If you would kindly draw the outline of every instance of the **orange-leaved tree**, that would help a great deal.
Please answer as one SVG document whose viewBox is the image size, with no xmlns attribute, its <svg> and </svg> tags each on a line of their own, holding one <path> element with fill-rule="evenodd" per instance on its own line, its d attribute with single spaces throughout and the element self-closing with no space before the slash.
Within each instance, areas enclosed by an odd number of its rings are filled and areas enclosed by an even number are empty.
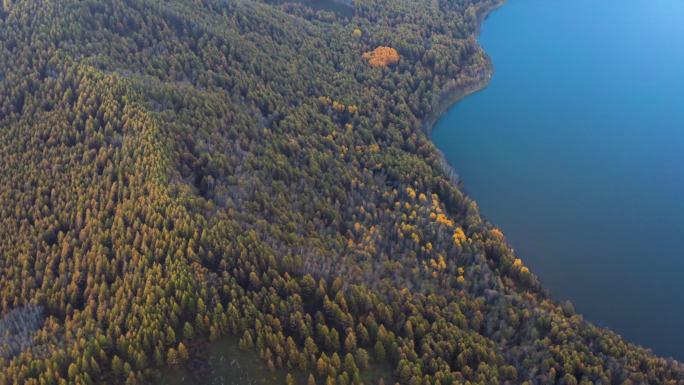
<svg viewBox="0 0 684 385">
<path fill-rule="evenodd" d="M 386 67 L 398 63 L 400 56 L 396 49 L 390 47 L 384 46 L 378 46 L 375 50 L 363 53 L 363 58 L 369 62 L 372 67 Z"/>
</svg>

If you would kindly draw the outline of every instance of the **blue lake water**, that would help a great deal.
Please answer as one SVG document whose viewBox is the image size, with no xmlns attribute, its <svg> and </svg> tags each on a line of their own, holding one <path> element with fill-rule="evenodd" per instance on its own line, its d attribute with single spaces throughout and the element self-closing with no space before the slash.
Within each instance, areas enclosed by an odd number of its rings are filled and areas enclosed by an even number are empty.
<svg viewBox="0 0 684 385">
<path fill-rule="evenodd" d="M 609 327 L 633 342 L 653 349 L 657 354 L 684 359 L 684 0 L 510 0 L 485 21 L 479 40 L 494 62 L 495 74 L 487 89 L 470 96 L 450 109 L 434 128 L 433 139 L 462 178 L 467 192 L 477 201 L 485 217 L 503 230 L 512 246 L 557 300 L 569 299 L 586 318 L 599 325 Z"/>
</svg>

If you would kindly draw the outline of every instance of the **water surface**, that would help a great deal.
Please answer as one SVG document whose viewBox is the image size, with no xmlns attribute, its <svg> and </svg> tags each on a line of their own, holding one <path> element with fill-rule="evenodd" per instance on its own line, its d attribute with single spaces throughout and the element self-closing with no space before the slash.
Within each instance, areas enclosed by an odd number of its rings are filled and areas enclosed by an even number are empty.
<svg viewBox="0 0 684 385">
<path fill-rule="evenodd" d="M 452 107 L 434 128 L 433 139 L 463 179 L 467 192 L 477 201 L 484 215 L 503 230 L 512 246 L 558 300 L 570 299 L 587 319 L 617 331 L 631 341 L 654 349 L 656 353 L 684 360 L 684 130 L 684 2 L 677 0 L 511 0 L 484 23 L 479 40 L 494 62 L 495 74 L 489 87 Z"/>
</svg>

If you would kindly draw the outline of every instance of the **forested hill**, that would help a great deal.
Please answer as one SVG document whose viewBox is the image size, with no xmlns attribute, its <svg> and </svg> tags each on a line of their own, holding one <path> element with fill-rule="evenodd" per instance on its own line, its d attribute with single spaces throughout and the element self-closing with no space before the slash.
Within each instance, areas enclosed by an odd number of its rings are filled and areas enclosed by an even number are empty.
<svg viewBox="0 0 684 385">
<path fill-rule="evenodd" d="M 256 350 L 270 368 L 311 373 L 308 384 L 357 385 L 367 365 L 386 361 L 395 371 L 388 384 L 684 384 L 684 365 L 656 356 L 584 321 L 568 304 L 553 303 L 498 230 L 482 220 L 476 204 L 464 195 L 421 127 L 444 101 L 486 81 L 490 64 L 473 36 L 483 15 L 497 3 L 485 0 L 355 0 L 347 12 L 329 12 L 297 3 L 238 0 L 101 1 L 87 0 L 2 0 L 0 11 L 0 342 L 0 384 L 146 384 L 159 366 L 184 364 L 194 347 L 229 334 L 240 336 L 242 348 Z"/>
</svg>

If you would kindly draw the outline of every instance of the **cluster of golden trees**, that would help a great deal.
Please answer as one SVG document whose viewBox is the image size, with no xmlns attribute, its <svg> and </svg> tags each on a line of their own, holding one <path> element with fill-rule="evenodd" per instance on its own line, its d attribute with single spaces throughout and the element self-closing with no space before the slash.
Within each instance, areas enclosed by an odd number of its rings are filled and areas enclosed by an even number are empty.
<svg viewBox="0 0 684 385">
<path fill-rule="evenodd" d="M 62 0 L 5 2 L 0 13 L 0 245 L 0 312 L 3 317 L 24 308 L 40 307 L 42 314 L 29 346 L 0 358 L 0 384 L 40 384 L 147 383 L 161 366 L 185 362 L 201 342 L 231 334 L 240 337 L 243 348 L 256 350 L 270 368 L 305 372 L 310 384 L 359 385 L 367 368 L 382 362 L 393 368 L 387 384 L 602 383 L 674 384 L 684 382 L 684 367 L 624 342 L 619 336 L 585 322 L 568 307 L 553 302 L 505 242 L 502 234 L 482 219 L 477 208 L 441 168 L 441 158 L 421 128 L 451 78 L 454 86 L 468 84 L 486 71 L 486 60 L 472 38 L 480 13 L 492 5 L 488 1 L 358 0 L 352 18 L 297 5 L 260 2 Z M 358 57 L 385 43 L 402 53 L 401 61 L 381 72 Z"/>
<path fill-rule="evenodd" d="M 396 49 L 389 47 L 383 46 L 379 46 L 372 51 L 366 52 L 361 56 L 367 61 L 371 67 L 386 67 L 394 65 L 399 62 L 400 56 Z"/>
</svg>

